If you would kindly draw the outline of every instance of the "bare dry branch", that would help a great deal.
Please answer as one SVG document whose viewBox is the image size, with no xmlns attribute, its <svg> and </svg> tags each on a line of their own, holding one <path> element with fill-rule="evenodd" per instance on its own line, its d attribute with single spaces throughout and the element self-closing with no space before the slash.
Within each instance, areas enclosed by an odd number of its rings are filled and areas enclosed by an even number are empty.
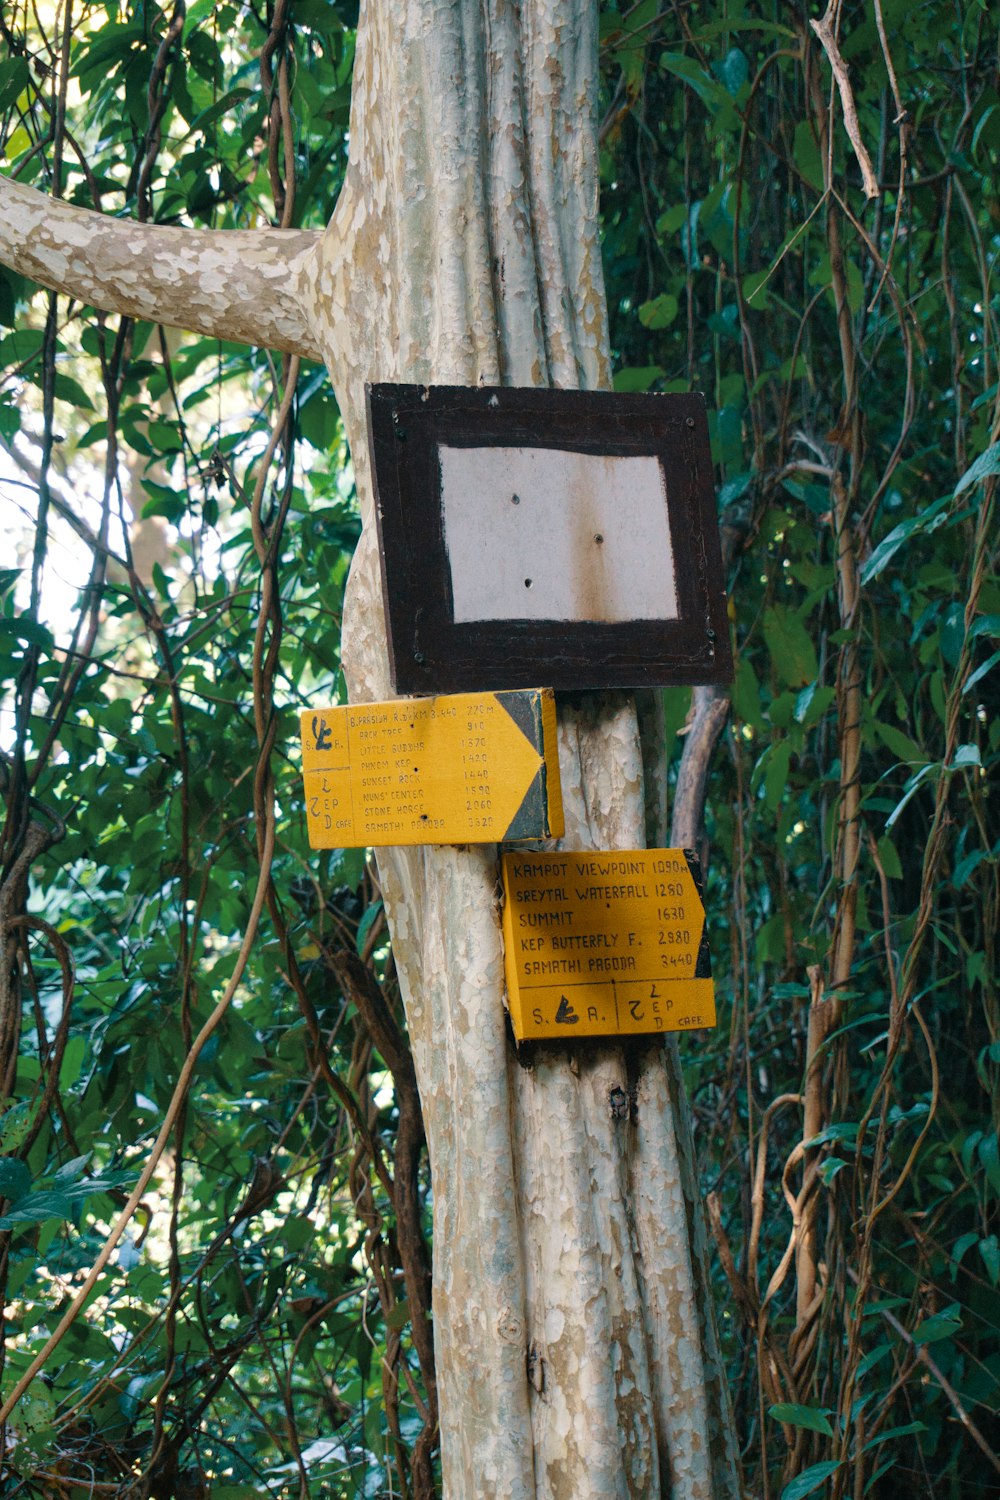
<svg viewBox="0 0 1000 1500">
<path fill-rule="evenodd" d="M 837 6 L 831 3 L 821 19 L 810 19 L 810 26 L 819 40 L 830 63 L 840 96 L 846 130 L 862 173 L 863 187 L 866 197 L 870 199 L 880 196 L 880 188 L 870 156 L 863 141 L 847 65 L 842 57 L 833 28 L 833 19 Z"/>
</svg>

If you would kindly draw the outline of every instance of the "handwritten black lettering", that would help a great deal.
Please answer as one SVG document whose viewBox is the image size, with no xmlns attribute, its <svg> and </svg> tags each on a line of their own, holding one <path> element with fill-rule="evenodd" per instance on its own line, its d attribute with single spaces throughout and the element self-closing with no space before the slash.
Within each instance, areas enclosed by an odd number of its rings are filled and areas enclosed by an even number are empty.
<svg viewBox="0 0 1000 1500">
<path fill-rule="evenodd" d="M 314 747 L 316 751 L 323 751 L 332 748 L 332 734 L 331 727 L 328 723 L 321 721 L 318 715 L 314 715 L 312 721 L 312 727 L 314 738 Z"/>
</svg>

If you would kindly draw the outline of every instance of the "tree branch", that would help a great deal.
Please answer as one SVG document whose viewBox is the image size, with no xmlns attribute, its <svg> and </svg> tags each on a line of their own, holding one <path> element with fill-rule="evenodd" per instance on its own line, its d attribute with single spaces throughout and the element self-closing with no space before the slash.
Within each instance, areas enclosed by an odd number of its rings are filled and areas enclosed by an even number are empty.
<svg viewBox="0 0 1000 1500">
<path fill-rule="evenodd" d="M 840 51 L 833 26 L 834 5 L 830 3 L 822 19 L 810 19 L 810 25 L 823 47 L 831 67 L 840 95 L 846 131 L 862 173 L 863 187 L 866 198 L 871 199 L 879 196 L 881 190 L 868 152 L 861 135 L 861 130 L 847 66 Z"/>
<path fill-rule="evenodd" d="M 315 231 L 267 229 L 210 231 L 137 223 L 69 205 L 0 175 L 0 262 L 51 290 L 66 294 L 98 309 L 322 361 L 316 334 L 309 326 L 297 291 L 298 277 L 314 253 L 321 236 Z"/>
<path fill-rule="evenodd" d="M 708 778 L 712 756 L 729 714 L 730 690 L 717 684 L 694 687 L 684 747 L 678 771 L 670 829 L 670 846 L 699 850 L 703 837 Z M 750 509 L 731 505 L 720 521 L 724 575 L 729 575 L 750 531 Z"/>
<path fill-rule="evenodd" d="M 699 850 L 703 835 L 704 814 L 709 773 L 712 756 L 729 714 L 730 696 L 727 688 L 717 685 L 695 687 L 693 693 L 691 714 L 676 785 L 670 835 L 671 847 Z"/>
</svg>

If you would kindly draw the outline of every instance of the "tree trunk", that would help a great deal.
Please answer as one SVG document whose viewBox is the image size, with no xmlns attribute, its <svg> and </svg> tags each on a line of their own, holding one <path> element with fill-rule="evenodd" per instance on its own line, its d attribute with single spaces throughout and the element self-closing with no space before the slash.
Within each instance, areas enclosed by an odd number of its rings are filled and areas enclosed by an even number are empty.
<svg viewBox="0 0 1000 1500">
<path fill-rule="evenodd" d="M 661 1043 L 540 1049 L 531 1069 L 518 1065 L 505 1022 L 495 849 L 487 848 L 380 849 L 378 859 L 415 1059 L 430 1149 L 434 1196 L 434 1309 L 446 1495 L 577 1500 L 667 1495 L 712 1500 L 737 1492 L 723 1381 L 707 1297 L 696 1183 L 674 1049 Z M 370 5 L 358 41 L 348 180 L 320 261 L 345 270 L 316 280 L 313 305 L 350 438 L 365 520 L 345 607 L 344 662 L 352 697 L 367 700 L 390 695 L 364 423 L 364 380 L 601 387 L 610 379 L 595 180 L 596 7 L 587 3 L 480 4 L 412 0 L 403 6 Z M 624 696 L 595 697 L 561 715 L 560 752 L 569 849 L 637 847 L 645 844 L 643 778 L 634 704 Z M 614 1119 L 609 1099 L 620 1088 L 634 1100 L 628 1121 Z M 324 317 L 330 285 L 337 286 L 342 310 Z"/>
<path fill-rule="evenodd" d="M 410 1031 L 430 1151 L 434 1199 L 434 1309 L 445 1495 L 451 1500 L 726 1499 L 739 1493 L 725 1383 L 715 1336 L 687 1108 L 673 1041 L 537 1049 L 532 1067 L 518 1064 L 505 1020 L 495 847 L 380 849 L 379 867 Z M 227 294 L 214 322 L 211 299 L 227 249 L 212 235 L 203 278 L 191 249 L 168 263 L 156 226 L 82 225 L 80 213 L 61 205 L 28 250 L 10 227 L 11 208 L 35 215 L 37 194 L 3 184 L 0 255 L 39 279 L 104 305 L 214 331 L 252 328 L 286 348 L 323 350 L 347 426 L 365 521 L 345 604 L 343 662 L 353 700 L 390 696 L 364 415 L 365 381 L 606 387 L 609 367 L 597 207 L 595 119 L 597 8 L 589 0 L 367 0 L 358 36 L 346 187 L 321 241 L 297 232 L 281 278 L 281 235 L 263 234 L 242 267 L 245 306 Z M 645 843 L 643 772 L 635 705 L 626 695 L 594 695 L 561 710 L 560 755 L 569 849 L 638 847 Z M 107 247 L 114 236 L 128 236 L 129 286 L 120 293 L 102 268 L 119 262 Z M 159 236 L 145 281 L 135 256 Z M 631 1099 L 627 1120 L 610 1106 L 619 1089 Z"/>
</svg>

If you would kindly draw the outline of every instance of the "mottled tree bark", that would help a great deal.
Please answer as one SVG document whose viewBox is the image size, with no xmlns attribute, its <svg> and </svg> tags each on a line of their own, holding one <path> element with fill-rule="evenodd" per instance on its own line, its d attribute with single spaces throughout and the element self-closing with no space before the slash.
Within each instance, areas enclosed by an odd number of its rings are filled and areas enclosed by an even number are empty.
<svg viewBox="0 0 1000 1500">
<path fill-rule="evenodd" d="M 505 1021 L 495 848 L 382 849 L 377 853 L 427 1129 L 434 1191 L 434 1303 L 445 1491 L 450 1500 L 650 1500 L 724 1500 L 739 1493 L 726 1392 L 712 1317 L 688 1113 L 673 1043 L 538 1048 L 530 1068 L 517 1061 Z M 208 270 L 199 280 L 199 235 L 188 235 L 183 252 L 157 250 L 149 284 L 141 276 L 142 236 L 168 232 L 110 223 L 107 234 L 131 236 L 129 285 L 116 293 L 118 256 L 99 248 L 105 226 L 45 217 L 31 198 L 37 236 L 31 258 L 0 231 L 0 255 L 28 273 L 101 305 L 326 357 L 349 433 L 365 523 L 345 602 L 343 657 L 352 699 L 391 695 L 363 412 L 366 380 L 606 387 L 610 375 L 599 241 L 595 129 L 597 7 L 588 0 L 367 0 L 358 37 L 347 183 L 322 240 L 267 233 L 241 265 L 246 305 L 212 307 L 229 241 L 206 235 Z M 568 848 L 624 848 L 645 843 L 643 772 L 635 705 L 627 695 L 604 695 L 561 710 L 560 747 Z M 628 1119 L 614 1118 L 609 1095 L 621 1088 L 633 1102 Z M 5 184 L 0 208 L 30 201 Z"/>
<path fill-rule="evenodd" d="M 49 289 L 66 292 L 90 306 L 213 336 L 320 358 L 318 332 L 306 321 L 302 305 L 288 290 L 303 260 L 314 255 L 321 235 L 311 231 L 201 231 L 109 218 L 51 198 L 11 179 L 0 176 L 0 260 Z"/>
</svg>

